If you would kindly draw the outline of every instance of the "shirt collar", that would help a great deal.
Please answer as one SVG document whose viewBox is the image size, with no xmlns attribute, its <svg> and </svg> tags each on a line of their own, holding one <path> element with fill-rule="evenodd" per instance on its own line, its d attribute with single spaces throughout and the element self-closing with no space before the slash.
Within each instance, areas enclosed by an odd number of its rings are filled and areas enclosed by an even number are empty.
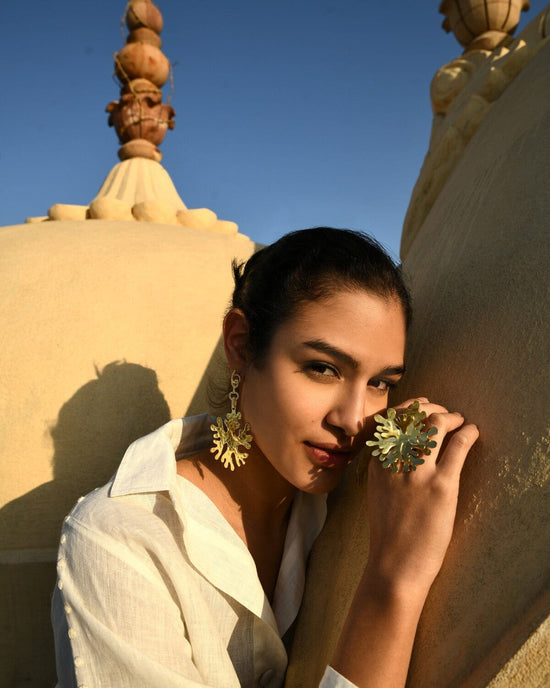
<svg viewBox="0 0 550 688">
<path fill-rule="evenodd" d="M 127 450 L 115 475 L 109 494 L 112 497 L 143 493 L 174 490 L 176 481 L 176 469 L 175 452 L 181 442 L 185 447 L 185 455 L 190 455 L 208 446 L 211 442 L 212 434 L 210 426 L 214 419 L 207 414 L 177 419 L 169 422 L 153 432 L 133 442 Z"/>
</svg>

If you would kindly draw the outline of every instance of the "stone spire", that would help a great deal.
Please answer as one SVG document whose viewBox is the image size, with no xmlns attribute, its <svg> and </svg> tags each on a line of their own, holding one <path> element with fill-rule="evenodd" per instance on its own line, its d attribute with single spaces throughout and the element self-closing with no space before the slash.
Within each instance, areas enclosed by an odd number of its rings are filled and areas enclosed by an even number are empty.
<svg viewBox="0 0 550 688">
<path fill-rule="evenodd" d="M 173 129 L 175 112 L 171 106 L 162 103 L 162 93 L 160 89 L 167 81 L 170 71 L 170 63 L 160 49 L 162 44 L 160 36 L 163 26 L 162 14 L 155 4 L 149 0 L 130 0 L 125 13 L 125 20 L 129 33 L 125 45 L 115 56 L 115 73 L 121 84 L 120 100 L 109 103 L 106 109 L 109 114 L 108 126 L 114 126 L 122 146 L 118 153 L 121 160 L 137 157 L 147 158 L 160 162 L 162 155 L 157 147 L 163 140 L 168 129 Z"/>
<path fill-rule="evenodd" d="M 187 228 L 205 230 L 228 235 L 238 234 L 238 226 L 235 222 L 218 219 L 216 213 L 207 208 L 188 208 L 180 197 L 168 173 L 160 163 L 162 155 L 158 149 L 168 129 L 174 128 L 174 110 L 170 105 L 162 103 L 161 89 L 170 75 L 170 63 L 162 52 L 160 34 L 164 25 L 161 13 L 152 0 L 130 0 L 126 8 L 124 19 L 129 32 L 125 45 L 115 56 L 115 73 L 121 85 L 120 100 L 110 102 L 106 109 L 109 114 L 108 124 L 114 127 L 122 144 L 118 154 L 121 161 L 112 168 L 95 197 L 88 206 L 56 203 L 49 208 L 47 217 L 27 218 L 27 222 L 88 220 L 137 221 L 177 225 Z"/>
</svg>

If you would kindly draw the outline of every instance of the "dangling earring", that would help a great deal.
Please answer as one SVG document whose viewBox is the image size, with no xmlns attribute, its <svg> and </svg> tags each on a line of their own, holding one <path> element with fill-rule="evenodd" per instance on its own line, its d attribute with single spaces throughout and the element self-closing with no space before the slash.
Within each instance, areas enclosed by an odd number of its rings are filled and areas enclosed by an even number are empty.
<svg viewBox="0 0 550 688">
<path fill-rule="evenodd" d="M 237 409 L 237 402 L 239 398 L 238 388 L 242 378 L 237 371 L 232 371 L 231 382 L 232 389 L 228 396 L 231 402 L 231 410 L 226 414 L 225 419 L 218 417 L 217 423 L 210 426 L 213 433 L 214 446 L 210 450 L 215 456 L 216 461 L 220 458 L 225 468 L 232 470 L 244 464 L 249 453 L 239 450 L 239 446 L 250 449 L 253 436 L 248 434 L 250 427 L 247 422 L 241 429 L 242 414 Z"/>
</svg>

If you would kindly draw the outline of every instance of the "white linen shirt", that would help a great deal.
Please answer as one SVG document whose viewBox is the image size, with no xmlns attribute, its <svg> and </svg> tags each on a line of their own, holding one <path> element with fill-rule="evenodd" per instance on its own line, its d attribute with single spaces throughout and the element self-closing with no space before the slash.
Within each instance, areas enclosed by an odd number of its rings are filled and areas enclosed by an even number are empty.
<svg viewBox="0 0 550 688">
<path fill-rule="evenodd" d="M 250 552 L 210 499 L 197 487 L 177 474 L 175 452 L 181 446 L 189 456 L 211 444 L 211 417 L 205 415 L 175 420 L 130 445 L 113 479 L 78 502 L 63 524 L 58 561 L 58 579 L 52 602 L 52 612 L 59 688 L 190 688 L 197 685 L 224 688 L 259 686 L 275 688 L 283 685 L 288 658 L 281 637 L 295 620 L 303 595 L 306 559 L 326 517 L 326 496 L 298 492 L 294 500 L 272 607 L 266 598 Z M 321 688 L 342 688 L 353 685 L 328 666 Z"/>
</svg>

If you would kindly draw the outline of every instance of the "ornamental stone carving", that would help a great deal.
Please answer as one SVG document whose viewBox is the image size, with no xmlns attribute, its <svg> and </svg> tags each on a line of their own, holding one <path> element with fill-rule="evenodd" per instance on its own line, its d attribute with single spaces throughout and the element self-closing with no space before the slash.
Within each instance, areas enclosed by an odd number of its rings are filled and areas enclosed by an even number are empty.
<svg viewBox="0 0 550 688">
<path fill-rule="evenodd" d="M 205 208 L 188 208 L 179 195 L 168 173 L 160 163 L 162 155 L 158 148 L 169 129 L 173 129 L 175 112 L 171 105 L 163 103 L 161 89 L 170 75 L 170 63 L 161 51 L 162 42 L 159 34 L 163 28 L 162 13 L 151 0 L 129 0 L 124 16 L 129 33 L 125 45 L 115 56 L 115 73 L 120 82 L 120 99 L 107 104 L 108 124 L 114 127 L 122 145 L 118 152 L 119 161 L 109 173 L 95 197 L 87 206 L 57 203 L 50 207 L 47 216 L 26 218 L 31 223 L 50 221 L 101 220 L 176 225 L 189 229 L 198 229 L 229 236 L 238 235 L 238 226 L 235 222 L 219 219 L 212 210 Z"/>
<path fill-rule="evenodd" d="M 160 162 L 162 155 L 157 147 L 163 140 L 168 129 L 173 129 L 175 112 L 171 106 L 162 103 L 162 94 L 160 89 L 168 79 L 170 71 L 170 63 L 160 49 L 162 42 L 159 35 L 163 26 L 162 16 L 158 8 L 149 0 L 131 0 L 127 7 L 125 16 L 126 24 L 130 32 L 126 44 L 115 56 L 115 73 L 122 85 L 120 100 L 109 103 L 106 109 L 109 114 L 108 126 L 114 126 L 122 146 L 119 152 L 119 159 L 124 160 L 135 157 L 143 157 Z"/>
<path fill-rule="evenodd" d="M 445 31 L 453 33 L 459 42 L 467 50 L 492 50 L 499 45 L 514 32 L 519 22 L 521 11 L 529 9 L 530 5 L 529 0 L 442 0 L 438 11 L 446 16 L 442 24 Z"/>
<path fill-rule="evenodd" d="M 550 41 L 550 7 L 547 7 L 515 40 L 506 33 L 506 40 L 493 50 L 472 49 L 470 44 L 463 54 L 440 68 L 432 79 L 430 94 L 434 115 L 429 148 L 413 191 L 404 223 L 401 245 L 401 257 L 406 256 L 415 237 L 470 141 L 494 104 L 515 78 Z M 446 11 L 451 4 L 461 8 L 466 19 L 470 16 L 464 8 L 474 4 L 473 0 L 469 2 L 459 3 L 454 0 L 444 0 L 440 7 Z M 523 9 L 527 4 L 519 2 Z"/>
</svg>

